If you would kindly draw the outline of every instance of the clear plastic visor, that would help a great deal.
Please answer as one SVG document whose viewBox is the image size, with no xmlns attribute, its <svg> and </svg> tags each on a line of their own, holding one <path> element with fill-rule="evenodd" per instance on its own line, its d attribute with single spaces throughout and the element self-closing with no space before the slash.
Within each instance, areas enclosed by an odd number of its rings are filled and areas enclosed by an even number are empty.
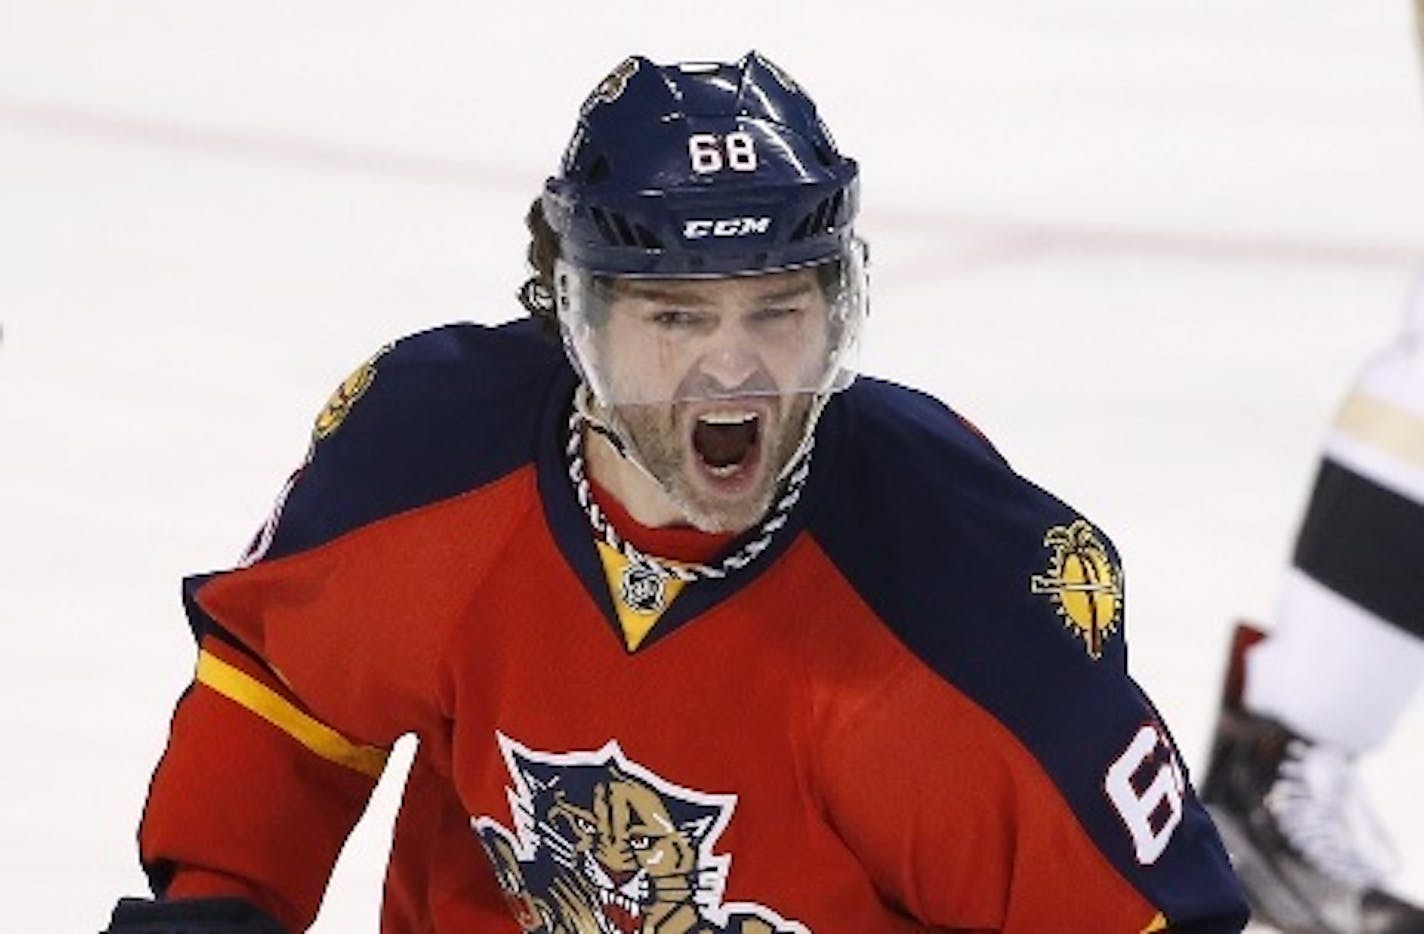
<svg viewBox="0 0 1424 934">
<path fill-rule="evenodd" d="M 831 392 L 847 387 L 855 376 L 854 359 L 867 300 L 864 247 L 855 240 L 839 255 L 815 264 L 753 274 L 700 278 L 603 277 L 560 261 L 554 277 L 558 312 L 566 348 L 593 394 L 606 405 L 619 406 Z"/>
</svg>

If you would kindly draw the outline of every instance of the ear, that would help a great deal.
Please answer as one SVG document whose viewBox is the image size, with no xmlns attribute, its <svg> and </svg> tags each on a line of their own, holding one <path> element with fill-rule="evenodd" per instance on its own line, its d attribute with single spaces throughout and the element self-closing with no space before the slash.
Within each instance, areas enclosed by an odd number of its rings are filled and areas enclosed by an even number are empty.
<svg viewBox="0 0 1424 934">
<path fill-rule="evenodd" d="M 679 829 L 695 843 L 700 843 L 710 830 L 715 818 L 711 816 L 704 816 L 680 823 Z"/>
<path fill-rule="evenodd" d="M 521 781 L 528 787 L 534 796 L 538 796 L 548 790 L 557 780 L 557 770 L 547 764 L 524 757 L 517 751 L 513 751 L 511 757 L 515 768 Z"/>
<path fill-rule="evenodd" d="M 679 829 L 696 843 L 700 844 L 711 831 L 722 812 L 721 808 L 694 806 L 685 809 L 678 823 Z"/>
</svg>

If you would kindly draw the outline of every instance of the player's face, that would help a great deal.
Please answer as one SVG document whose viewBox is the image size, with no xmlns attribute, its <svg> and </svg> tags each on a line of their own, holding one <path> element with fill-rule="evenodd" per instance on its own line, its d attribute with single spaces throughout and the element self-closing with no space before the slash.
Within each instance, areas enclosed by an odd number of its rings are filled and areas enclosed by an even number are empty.
<svg viewBox="0 0 1424 934">
<path fill-rule="evenodd" d="M 615 285 L 604 335 L 608 367 L 618 398 L 668 401 L 614 405 L 614 414 L 645 465 L 694 525 L 712 531 L 741 531 L 756 522 L 769 506 L 780 474 L 798 446 L 827 355 L 830 334 L 828 302 L 812 270 L 708 280 L 619 280 Z"/>
</svg>

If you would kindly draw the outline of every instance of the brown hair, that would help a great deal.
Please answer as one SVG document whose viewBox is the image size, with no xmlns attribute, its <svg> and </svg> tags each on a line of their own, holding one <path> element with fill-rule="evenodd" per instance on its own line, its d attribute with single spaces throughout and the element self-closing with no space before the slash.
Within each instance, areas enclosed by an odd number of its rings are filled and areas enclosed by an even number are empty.
<svg viewBox="0 0 1424 934">
<path fill-rule="evenodd" d="M 555 302 L 554 279 L 554 266 L 559 256 L 559 242 L 556 234 L 545 218 L 542 199 L 536 197 L 529 207 L 525 220 L 530 237 L 526 255 L 534 274 L 521 285 L 518 294 L 521 304 L 540 324 L 543 331 L 550 336 L 558 338 L 559 330 Z"/>
</svg>

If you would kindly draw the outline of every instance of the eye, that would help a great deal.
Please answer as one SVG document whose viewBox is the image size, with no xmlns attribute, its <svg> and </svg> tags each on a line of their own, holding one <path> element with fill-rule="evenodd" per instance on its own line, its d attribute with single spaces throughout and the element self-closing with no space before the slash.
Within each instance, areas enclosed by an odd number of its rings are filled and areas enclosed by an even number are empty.
<svg viewBox="0 0 1424 934">
<path fill-rule="evenodd" d="M 631 834 L 628 839 L 628 845 L 633 849 L 639 851 L 644 850 L 651 846 L 652 841 L 648 836 L 641 834 Z"/>
<path fill-rule="evenodd" d="M 780 306 L 758 309 L 752 313 L 751 317 L 754 323 L 774 323 L 791 321 L 803 313 L 804 309 L 798 306 Z"/>
<path fill-rule="evenodd" d="M 648 318 L 656 325 L 670 329 L 691 327 L 700 323 L 703 316 L 695 312 L 681 309 L 661 309 L 652 313 Z"/>
</svg>

